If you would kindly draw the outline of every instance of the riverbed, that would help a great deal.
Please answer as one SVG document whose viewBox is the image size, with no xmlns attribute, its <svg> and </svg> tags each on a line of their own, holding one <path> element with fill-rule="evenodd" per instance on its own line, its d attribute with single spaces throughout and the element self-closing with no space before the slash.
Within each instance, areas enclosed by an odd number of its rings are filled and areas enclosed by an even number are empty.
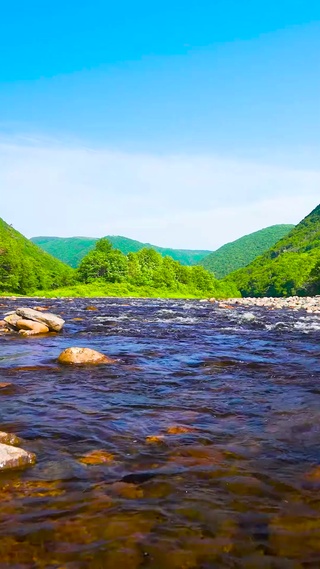
<svg viewBox="0 0 320 569">
<path fill-rule="evenodd" d="M 37 454 L 37 465 L 22 471 L 0 474 L 0 566 L 14 568 L 206 569 L 217 568 L 320 568 L 320 315 L 300 310 L 272 310 L 259 306 L 223 306 L 196 301 L 112 299 L 49 299 L 0 299 L 0 320 L 5 312 L 21 306 L 43 306 L 67 320 L 63 333 L 27 338 L 9 334 L 0 335 L 0 381 L 11 384 L 0 390 L 1 417 L 0 429 L 23 438 L 22 447 Z M 77 367 L 58 365 L 56 360 L 61 351 L 70 346 L 90 347 L 115 359 L 113 365 Z"/>
</svg>

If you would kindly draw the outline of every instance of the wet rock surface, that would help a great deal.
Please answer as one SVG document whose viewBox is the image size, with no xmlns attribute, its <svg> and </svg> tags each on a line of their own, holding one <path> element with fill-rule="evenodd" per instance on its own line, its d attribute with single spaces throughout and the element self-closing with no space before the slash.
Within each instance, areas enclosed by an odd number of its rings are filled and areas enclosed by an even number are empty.
<svg viewBox="0 0 320 569">
<path fill-rule="evenodd" d="M 58 362 L 62 364 L 71 364 L 84 365 L 89 364 L 94 365 L 103 364 L 114 363 L 114 360 L 99 352 L 90 348 L 70 347 L 65 350 L 60 354 L 58 358 Z"/>
<path fill-rule="evenodd" d="M 42 567 L 84 568 L 195 569 L 318 568 L 320 564 L 320 507 L 318 496 L 320 485 L 319 434 L 320 406 L 319 367 L 320 315 L 302 310 L 225 302 L 233 308 L 221 308 L 219 302 L 139 300 L 130 299 L 62 300 L 27 299 L 31 307 L 48 306 L 49 312 L 62 314 L 66 322 L 63 334 L 37 336 L 29 342 L 17 335 L 0 335 L 0 382 L 11 385 L 0 390 L 2 432 L 13 433 L 24 441 L 18 446 L 37 454 L 37 463 L 28 468 L 0 472 L 0 558 L 3 566 L 35 569 Z M 64 366 L 57 363 L 58 355 L 70 346 L 89 347 L 113 358 L 118 365 L 86 366 Z M 0 320 L 6 313 L 26 304 L 26 299 L 2 300 Z M 90 301 L 98 310 L 85 311 Z"/>
<path fill-rule="evenodd" d="M 17 445 L 22 443 L 21 439 L 14 434 L 10 433 L 5 433 L 7 432 L 0 431 L 0 443 L 3 443 L 9 445 Z"/>
<path fill-rule="evenodd" d="M 1 442 L 0 445 L 0 471 L 12 469 L 18 469 L 29 466 L 35 463 L 36 459 L 34 454 L 26 451 L 20 448 L 15 447 Z M 1 441 L 1 434 L 0 439 Z"/>
</svg>

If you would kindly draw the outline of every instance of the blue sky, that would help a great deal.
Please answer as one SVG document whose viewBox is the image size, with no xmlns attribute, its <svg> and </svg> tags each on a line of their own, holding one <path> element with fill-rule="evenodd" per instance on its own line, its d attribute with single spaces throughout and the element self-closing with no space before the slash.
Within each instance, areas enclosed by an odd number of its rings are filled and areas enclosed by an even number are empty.
<svg viewBox="0 0 320 569">
<path fill-rule="evenodd" d="M 0 27 L 0 184 L 3 189 L 1 216 L 27 235 L 90 235 L 119 234 L 167 246 L 203 248 L 214 248 L 241 235 L 273 223 L 297 222 L 320 202 L 320 5 L 318 1 L 254 0 L 133 2 L 111 3 L 101 0 L 56 2 L 24 1 L 7 2 L 2 8 Z M 40 215 L 45 204 L 46 215 Z"/>
</svg>

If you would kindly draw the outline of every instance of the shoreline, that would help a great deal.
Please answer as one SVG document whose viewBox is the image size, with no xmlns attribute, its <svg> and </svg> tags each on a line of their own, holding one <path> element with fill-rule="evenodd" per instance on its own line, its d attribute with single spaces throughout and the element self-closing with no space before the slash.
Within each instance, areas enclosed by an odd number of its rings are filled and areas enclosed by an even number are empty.
<svg viewBox="0 0 320 569">
<path fill-rule="evenodd" d="M 236 299 L 216 300 L 216 303 L 219 304 L 220 308 L 231 308 L 235 309 L 237 307 L 257 307 L 266 308 L 270 310 L 282 310 L 286 309 L 296 311 L 304 310 L 308 313 L 320 313 L 320 295 L 315 296 L 299 297 L 298 296 L 286 297 L 245 297 Z"/>
</svg>

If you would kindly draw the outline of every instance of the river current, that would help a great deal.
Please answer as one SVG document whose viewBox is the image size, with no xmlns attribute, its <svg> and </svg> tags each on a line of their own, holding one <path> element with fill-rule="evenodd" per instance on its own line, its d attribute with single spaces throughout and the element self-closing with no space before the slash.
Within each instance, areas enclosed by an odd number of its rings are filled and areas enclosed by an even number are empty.
<svg viewBox="0 0 320 569">
<path fill-rule="evenodd" d="M 0 381 L 11 385 L 0 389 L 0 429 L 23 438 L 22 447 L 37 454 L 37 465 L 22 471 L 0 473 L 0 568 L 106 569 L 320 568 L 320 315 L 261 308 L 224 309 L 197 301 L 140 300 L 134 299 L 15 300 L 1 299 L 0 315 L 19 306 L 46 306 L 67 321 L 63 333 L 27 338 L 7 334 L 0 336 Z M 76 367 L 59 365 L 56 360 L 62 350 L 70 346 L 91 347 L 117 360 L 113 365 Z"/>
</svg>

